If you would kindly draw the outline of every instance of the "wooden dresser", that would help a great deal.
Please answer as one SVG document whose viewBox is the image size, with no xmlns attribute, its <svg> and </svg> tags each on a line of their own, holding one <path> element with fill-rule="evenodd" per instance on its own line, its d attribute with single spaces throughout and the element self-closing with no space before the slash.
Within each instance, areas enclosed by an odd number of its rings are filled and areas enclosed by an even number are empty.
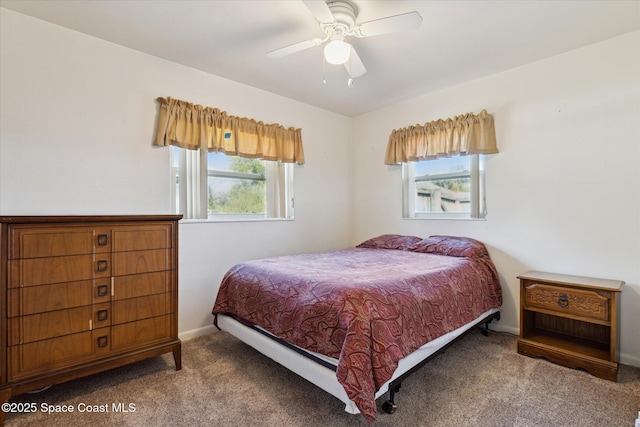
<svg viewBox="0 0 640 427">
<path fill-rule="evenodd" d="M 181 369 L 181 343 L 178 338 L 177 314 L 178 221 L 181 215 L 147 215 L 143 216 L 0 216 L 0 402 L 7 402 L 12 396 L 162 354 L 172 352 L 177 370 Z M 0 423 L 4 418 L 4 413 L 0 413 Z"/>
<path fill-rule="evenodd" d="M 521 283 L 521 300 L 520 335 L 517 343 L 518 353 L 534 357 L 544 357 L 555 363 L 574 368 L 581 368 L 600 378 L 617 381 L 619 337 L 619 321 L 620 317 L 619 302 L 623 281 L 564 275 L 534 271 L 518 276 Z"/>
</svg>

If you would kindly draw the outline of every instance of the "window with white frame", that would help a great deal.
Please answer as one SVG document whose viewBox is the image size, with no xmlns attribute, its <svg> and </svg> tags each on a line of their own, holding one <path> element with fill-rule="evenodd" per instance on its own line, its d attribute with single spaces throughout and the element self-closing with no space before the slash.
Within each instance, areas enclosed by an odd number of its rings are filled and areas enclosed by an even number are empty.
<svg viewBox="0 0 640 427">
<path fill-rule="evenodd" d="M 403 218 L 482 218 L 486 217 L 485 194 L 485 179 L 484 156 L 480 155 L 466 155 L 403 163 L 402 167 L 403 185 Z"/>
<path fill-rule="evenodd" d="M 221 153 L 208 153 L 202 150 L 187 150 L 173 146 L 172 151 L 172 178 L 174 182 L 172 198 L 175 212 L 183 214 L 185 219 L 236 220 L 255 220 L 275 218 L 286 219 L 293 219 L 293 164 L 232 156 Z"/>
</svg>

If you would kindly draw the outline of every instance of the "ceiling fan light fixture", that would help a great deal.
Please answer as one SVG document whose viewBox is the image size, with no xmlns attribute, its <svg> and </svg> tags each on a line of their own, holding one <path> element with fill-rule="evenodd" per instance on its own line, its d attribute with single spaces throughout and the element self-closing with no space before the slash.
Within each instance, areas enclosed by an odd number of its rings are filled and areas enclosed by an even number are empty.
<svg viewBox="0 0 640 427">
<path fill-rule="evenodd" d="M 324 50 L 324 54 L 325 60 L 331 64 L 338 65 L 346 63 L 349 59 L 351 50 L 351 45 L 342 40 L 336 39 L 330 42 L 325 46 Z"/>
</svg>

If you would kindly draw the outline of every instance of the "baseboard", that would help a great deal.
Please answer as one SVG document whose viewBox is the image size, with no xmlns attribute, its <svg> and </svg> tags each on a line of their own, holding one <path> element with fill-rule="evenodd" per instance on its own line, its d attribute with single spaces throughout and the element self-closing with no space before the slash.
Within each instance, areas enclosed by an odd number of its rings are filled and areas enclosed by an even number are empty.
<svg viewBox="0 0 640 427">
<path fill-rule="evenodd" d="M 514 335 L 519 336 L 520 330 L 516 327 L 511 327 L 502 325 L 499 321 L 497 322 L 493 322 L 489 324 L 489 328 L 490 330 L 494 330 L 500 332 L 505 332 Z"/>
<path fill-rule="evenodd" d="M 200 336 L 210 334 L 219 330 L 213 325 L 208 325 L 206 326 L 186 331 L 179 332 L 178 336 L 183 341 L 195 338 Z"/>
<path fill-rule="evenodd" d="M 640 357 L 636 356 L 626 353 L 620 353 L 620 363 L 626 365 L 628 365 L 640 368 Z"/>
</svg>

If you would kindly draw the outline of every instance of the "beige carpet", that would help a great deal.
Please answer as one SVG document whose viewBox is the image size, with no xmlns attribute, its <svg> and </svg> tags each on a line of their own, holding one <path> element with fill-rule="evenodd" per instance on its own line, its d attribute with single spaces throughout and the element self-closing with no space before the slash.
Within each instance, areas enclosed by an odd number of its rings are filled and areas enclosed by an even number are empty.
<svg viewBox="0 0 640 427">
<path fill-rule="evenodd" d="M 8 414 L 5 426 L 85 426 L 368 426 L 363 416 L 346 414 L 341 402 L 225 333 L 221 332 L 183 342 L 183 369 L 175 372 L 172 357 L 168 355 L 53 387 L 40 393 L 17 396 L 12 402 L 36 403 L 39 411 L 28 414 Z M 621 366 L 618 383 L 599 379 L 581 371 L 564 368 L 540 359 L 533 359 L 516 354 L 516 336 L 496 332 L 485 338 L 479 333 L 472 333 L 406 380 L 396 398 L 398 409 L 392 416 L 381 411 L 380 406 L 386 397 L 379 399 L 377 426 L 533 426 L 632 427 L 640 409 L 640 368 Z M 71 405 L 76 412 L 47 414 L 40 412 L 42 405 Z M 80 413 L 77 409 L 87 406 L 108 407 L 109 413 Z M 136 411 L 113 413 L 113 403 Z"/>
</svg>

